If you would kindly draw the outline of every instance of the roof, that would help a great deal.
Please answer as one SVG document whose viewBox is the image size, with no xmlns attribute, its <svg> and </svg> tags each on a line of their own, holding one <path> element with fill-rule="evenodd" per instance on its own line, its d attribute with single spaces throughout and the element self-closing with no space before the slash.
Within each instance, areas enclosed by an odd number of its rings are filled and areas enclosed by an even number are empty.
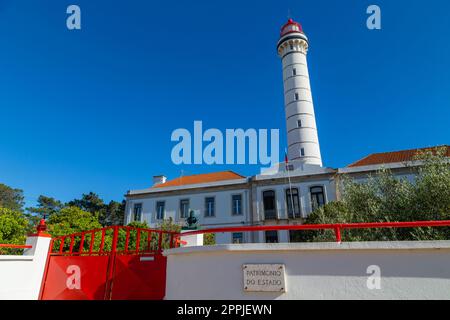
<svg viewBox="0 0 450 320">
<path fill-rule="evenodd" d="M 347 166 L 350 167 L 357 167 L 375 165 L 390 163 L 395 163 L 402 162 L 413 161 L 418 152 L 432 151 L 435 152 L 438 148 L 443 147 L 447 148 L 446 155 L 448 157 L 450 157 L 450 146 L 444 145 L 445 146 L 440 146 L 424 148 L 405 150 L 392 152 L 378 153 L 371 154 Z"/>
<path fill-rule="evenodd" d="M 245 177 L 236 173 L 232 171 L 224 171 L 220 172 L 216 172 L 212 173 L 200 174 L 186 176 L 182 176 L 172 180 L 170 180 L 164 183 L 155 185 L 151 188 L 160 188 L 180 186 L 208 183 L 221 181 L 236 180 L 245 178 Z"/>
</svg>

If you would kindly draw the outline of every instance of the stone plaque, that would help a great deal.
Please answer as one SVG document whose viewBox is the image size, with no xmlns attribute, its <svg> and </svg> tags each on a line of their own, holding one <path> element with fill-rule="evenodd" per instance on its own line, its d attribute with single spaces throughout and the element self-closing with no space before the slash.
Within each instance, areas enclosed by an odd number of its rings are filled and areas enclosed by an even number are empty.
<svg viewBox="0 0 450 320">
<path fill-rule="evenodd" d="M 244 264 L 243 267 L 244 291 L 247 292 L 286 292 L 285 277 L 285 266 L 282 264 Z"/>
</svg>

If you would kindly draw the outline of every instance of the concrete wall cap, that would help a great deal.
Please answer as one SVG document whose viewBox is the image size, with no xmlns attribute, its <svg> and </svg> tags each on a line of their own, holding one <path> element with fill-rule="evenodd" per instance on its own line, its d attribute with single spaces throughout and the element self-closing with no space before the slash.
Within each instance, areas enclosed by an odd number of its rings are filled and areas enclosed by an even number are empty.
<svg viewBox="0 0 450 320">
<path fill-rule="evenodd" d="M 304 251 L 333 250 L 331 251 L 340 250 L 411 250 L 434 249 L 450 249 L 450 240 L 443 241 L 397 241 L 375 242 L 353 242 L 337 243 L 333 242 L 321 243 L 289 243 L 267 244 L 263 243 L 247 244 L 229 244 L 209 246 L 185 247 L 164 250 L 163 254 L 166 256 L 185 254 L 207 254 L 219 252 L 228 252 L 232 253 L 254 251 L 269 251 L 273 252 L 294 251 Z"/>
</svg>

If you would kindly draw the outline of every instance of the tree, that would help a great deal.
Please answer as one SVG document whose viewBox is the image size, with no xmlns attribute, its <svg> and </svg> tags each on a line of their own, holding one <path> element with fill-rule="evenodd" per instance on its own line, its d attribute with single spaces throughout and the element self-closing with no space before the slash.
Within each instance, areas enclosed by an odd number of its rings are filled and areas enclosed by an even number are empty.
<svg viewBox="0 0 450 320">
<path fill-rule="evenodd" d="M 306 224 L 376 222 L 439 220 L 445 220 L 450 219 L 450 162 L 446 155 L 447 148 L 434 150 L 419 154 L 414 159 L 423 162 L 416 171 L 416 177 L 412 182 L 405 179 L 397 178 L 388 170 L 382 169 L 362 183 L 355 181 L 347 176 L 343 178 L 343 197 L 341 201 L 330 203 L 316 210 L 307 218 Z M 362 229 L 346 230 L 341 234 L 344 241 L 421 240 L 450 239 L 450 228 L 421 228 L 405 229 L 399 228 L 397 229 Z M 332 231 L 306 231 L 300 238 L 307 241 L 333 241 L 334 236 Z"/>
<path fill-rule="evenodd" d="M 213 233 L 207 233 L 205 234 L 204 235 L 204 245 L 206 246 L 211 245 L 215 245 L 216 243 L 215 234 Z"/>
<path fill-rule="evenodd" d="M 157 229 L 159 229 L 165 231 L 171 232 L 180 233 L 181 229 L 181 224 L 177 223 L 176 224 L 173 220 L 171 216 L 169 219 L 166 219 L 157 224 Z M 162 249 L 166 249 L 170 248 L 170 242 L 169 244 L 170 236 L 167 234 L 163 234 Z"/>
<path fill-rule="evenodd" d="M 122 251 L 126 249 L 129 251 L 136 251 L 137 237 L 138 233 L 135 228 L 145 229 L 149 229 L 150 233 L 144 230 L 140 233 L 139 248 L 142 251 L 149 251 L 158 249 L 160 238 L 159 240 L 160 233 L 152 230 L 159 230 L 176 232 L 180 232 L 181 226 L 173 222 L 174 221 L 170 218 L 163 221 L 155 228 L 150 228 L 145 220 L 144 222 L 133 221 L 126 226 L 133 228 L 128 231 L 128 247 L 126 246 L 127 230 L 128 229 L 120 228 L 118 234 L 117 250 Z M 170 242 L 171 236 L 167 233 L 162 233 L 161 246 L 164 249 L 170 248 Z M 112 243 L 112 232 L 106 234 L 106 239 L 105 243 Z"/>
<path fill-rule="evenodd" d="M 64 206 L 62 202 L 51 197 L 43 196 L 45 195 L 40 195 L 37 202 L 37 207 L 33 207 L 27 208 L 27 211 L 31 213 L 32 214 L 36 214 L 43 218 L 48 218 L 52 215 L 60 211 L 63 207 Z"/>
<path fill-rule="evenodd" d="M 130 222 L 127 226 L 128 227 L 137 228 L 141 228 L 146 229 L 150 228 L 147 222 L 146 221 L 142 222 L 138 221 L 134 221 Z"/>
<path fill-rule="evenodd" d="M 100 216 L 102 225 L 123 225 L 124 221 L 125 207 L 125 201 L 119 202 L 111 200 L 105 209 L 105 214 L 102 218 Z"/>
<path fill-rule="evenodd" d="M 59 212 L 58 212 L 50 216 L 50 217 L 47 223 L 48 227 L 48 232 L 54 237 L 90 230 L 100 228 L 102 227 L 98 221 L 98 217 L 89 212 L 81 210 L 80 208 L 72 206 L 61 209 Z"/>
<path fill-rule="evenodd" d="M 87 194 L 83 194 L 81 199 L 75 199 L 71 201 L 66 204 L 68 206 L 74 206 L 79 208 L 85 211 L 98 216 L 98 220 L 102 226 L 123 225 L 125 208 L 125 201 L 120 202 L 110 201 L 107 205 L 95 192 L 91 192 Z"/>
<path fill-rule="evenodd" d="M 28 224 L 27 220 L 22 213 L 18 211 L 14 211 L 8 208 L 0 208 L 0 243 L 5 244 L 23 244 L 25 241 L 27 228 Z M 8 253 L 12 251 L 10 250 L 0 248 L 0 253 Z"/>
<path fill-rule="evenodd" d="M 23 208 L 24 202 L 23 190 L 19 189 L 15 189 L 8 186 L 0 183 L 0 207 L 6 208 L 11 210 L 16 211 L 22 212 Z"/>
<path fill-rule="evenodd" d="M 104 209 L 105 205 L 103 200 L 97 194 L 93 192 L 89 192 L 88 194 L 83 194 L 81 199 L 75 199 L 67 203 L 66 206 L 78 207 L 84 211 L 89 212 L 93 214 L 99 213 Z"/>
<path fill-rule="evenodd" d="M 170 218 L 168 219 L 163 220 L 157 224 L 157 229 L 160 229 L 164 231 L 170 231 L 179 233 L 181 230 L 181 224 L 177 223 L 175 223 L 172 217 L 168 217 Z"/>
<path fill-rule="evenodd" d="M 447 148 L 443 147 L 434 152 L 431 151 L 419 153 L 415 159 L 424 161 L 424 165 L 419 168 L 418 176 L 415 182 L 414 203 L 414 210 L 421 213 L 425 219 L 431 219 L 441 220 L 450 219 L 450 159 L 446 157 Z"/>
</svg>

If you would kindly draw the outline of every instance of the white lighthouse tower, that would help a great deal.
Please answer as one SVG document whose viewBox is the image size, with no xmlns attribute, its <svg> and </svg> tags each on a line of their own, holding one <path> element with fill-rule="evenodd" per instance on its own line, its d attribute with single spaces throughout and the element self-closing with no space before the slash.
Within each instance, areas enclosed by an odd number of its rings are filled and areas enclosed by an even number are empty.
<svg viewBox="0 0 450 320">
<path fill-rule="evenodd" d="M 322 162 L 312 97 L 307 63 L 308 39 L 304 33 L 300 24 L 290 19 L 281 29 L 280 40 L 278 41 L 277 48 L 278 54 L 282 60 L 285 103 L 285 112 L 287 129 L 288 151 L 289 160 L 306 165 L 315 165 L 322 166 Z"/>
</svg>

